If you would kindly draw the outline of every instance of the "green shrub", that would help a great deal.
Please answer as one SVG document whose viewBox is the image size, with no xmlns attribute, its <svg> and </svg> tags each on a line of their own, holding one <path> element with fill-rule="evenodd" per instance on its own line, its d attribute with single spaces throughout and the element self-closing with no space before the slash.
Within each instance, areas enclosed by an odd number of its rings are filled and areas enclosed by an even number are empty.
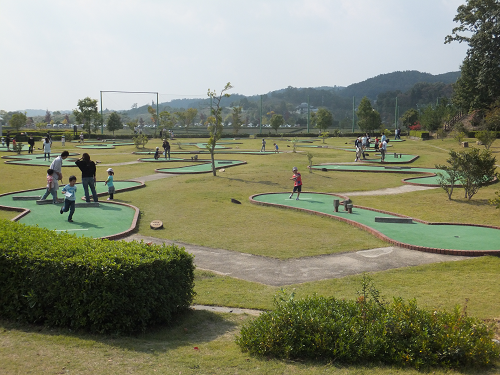
<svg viewBox="0 0 500 375">
<path fill-rule="evenodd" d="M 288 359 L 318 359 L 348 364 L 371 363 L 414 367 L 419 368 L 438 367 L 457 368 L 465 366 L 488 366 L 498 357 L 499 351 L 492 339 L 493 334 L 484 323 L 476 319 L 468 317 L 457 308 L 452 312 L 432 312 L 419 309 L 415 301 L 405 302 L 397 297 L 392 303 L 380 303 L 378 293 L 369 298 L 364 294 L 360 295 L 357 300 L 340 300 L 316 296 L 298 300 L 281 296 L 274 297 L 275 310 L 261 314 L 258 318 L 244 326 L 236 340 L 241 349 L 255 355 Z"/>
<path fill-rule="evenodd" d="M 410 132 L 410 136 L 415 137 L 417 137 L 426 140 L 430 138 L 429 132 L 428 131 L 424 131 L 412 130 Z"/>
<path fill-rule="evenodd" d="M 49 230 L 0 220 L 0 316 L 7 319 L 100 332 L 127 333 L 143 331 L 150 325 L 170 323 L 175 314 L 187 308 L 191 304 L 193 296 L 194 268 L 192 256 L 175 246 L 149 246 L 143 243 L 92 239 L 66 234 L 57 234 Z"/>
</svg>

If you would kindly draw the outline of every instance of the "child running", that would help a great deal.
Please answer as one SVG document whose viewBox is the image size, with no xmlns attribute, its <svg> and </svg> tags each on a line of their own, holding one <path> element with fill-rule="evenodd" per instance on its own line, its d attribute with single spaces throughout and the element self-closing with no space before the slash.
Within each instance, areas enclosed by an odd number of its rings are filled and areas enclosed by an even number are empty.
<svg viewBox="0 0 500 375">
<path fill-rule="evenodd" d="M 54 204 L 57 203 L 57 190 L 55 187 L 54 179 L 53 175 L 54 171 L 53 169 L 48 169 L 47 172 L 47 189 L 41 200 L 45 200 L 48 196 L 50 194 L 52 195 Z"/>
<path fill-rule="evenodd" d="M 292 178 L 289 179 L 294 181 L 294 187 L 292 193 L 289 197 L 290 200 L 292 198 L 294 193 L 297 191 L 297 196 L 296 200 L 299 200 L 299 198 L 301 191 L 302 184 L 301 175 L 298 171 L 297 167 L 293 167 L 292 171 L 293 171 L 294 174 Z"/>
<path fill-rule="evenodd" d="M 72 218 L 75 211 L 75 207 L 76 195 L 77 187 L 75 186 L 76 182 L 76 176 L 69 176 L 69 183 L 62 189 L 62 193 L 65 195 L 64 206 L 60 210 L 60 214 L 62 214 L 69 211 L 68 222 L 73 222 Z"/>
<path fill-rule="evenodd" d="M 105 183 L 108 187 L 108 189 L 109 197 L 106 199 L 109 200 L 113 200 L 114 198 L 115 186 L 114 188 L 113 180 L 114 172 L 112 168 L 109 168 L 107 169 L 108 177 Z"/>
</svg>

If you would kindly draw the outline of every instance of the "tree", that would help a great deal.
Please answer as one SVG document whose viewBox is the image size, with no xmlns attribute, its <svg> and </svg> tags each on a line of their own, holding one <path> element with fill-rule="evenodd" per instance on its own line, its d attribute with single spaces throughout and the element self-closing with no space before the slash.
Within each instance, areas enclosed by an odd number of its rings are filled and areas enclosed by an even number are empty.
<svg viewBox="0 0 500 375">
<path fill-rule="evenodd" d="M 324 108 L 320 108 L 317 112 L 316 119 L 316 128 L 320 129 L 321 133 L 326 132 L 327 129 L 333 125 L 333 116 L 331 112 Z"/>
<path fill-rule="evenodd" d="M 365 96 L 361 101 L 355 114 L 358 116 L 358 125 L 360 129 L 364 132 L 368 132 L 376 130 L 380 128 L 382 124 L 380 114 L 376 110 L 372 108 L 370 100 Z"/>
<path fill-rule="evenodd" d="M 167 111 L 163 111 L 159 113 L 159 122 L 160 126 L 166 129 L 167 128 L 172 128 L 174 124 L 174 122 L 173 117 L 171 113 Z"/>
<path fill-rule="evenodd" d="M 215 148 L 218 140 L 221 138 L 223 129 L 222 116 L 221 100 L 225 97 L 230 97 L 230 95 L 226 92 L 232 88 L 232 87 L 229 81 L 221 91 L 219 95 L 216 94 L 216 91 L 211 91 L 209 88 L 207 94 L 212 100 L 211 116 L 209 116 L 207 120 L 210 137 L 207 143 L 207 148 L 211 155 L 212 167 L 213 175 L 216 176 L 216 167 L 214 158 Z"/>
<path fill-rule="evenodd" d="M 109 117 L 107 123 L 107 130 L 113 132 L 113 138 L 115 130 L 118 130 L 123 129 L 123 123 L 120 116 L 115 112 L 112 112 Z"/>
<path fill-rule="evenodd" d="M 455 41 L 468 43 L 469 47 L 461 68 L 461 75 L 454 86 L 453 100 L 456 105 L 466 110 L 481 109 L 486 108 L 500 96 L 500 43 L 499 39 L 500 31 L 500 2 L 496 0 L 466 0 L 465 4 L 459 6 L 454 21 L 459 23 L 459 26 L 454 28 L 451 35 L 446 36 L 445 43 L 450 43 Z"/>
<path fill-rule="evenodd" d="M 407 110 L 399 120 L 403 123 L 401 124 L 407 128 L 408 128 L 414 124 L 419 120 L 419 115 L 418 111 L 412 108 L 408 110 Z"/>
<path fill-rule="evenodd" d="M 148 112 L 151 116 L 151 119 L 154 125 L 156 126 L 157 124 L 157 118 L 156 109 L 154 107 L 150 106 L 148 106 Z M 154 102 L 153 103 L 154 105 Z"/>
<path fill-rule="evenodd" d="M 90 97 L 86 97 L 86 98 L 78 100 L 78 109 L 74 109 L 73 112 L 76 118 L 77 122 L 84 124 L 83 129 L 89 132 L 89 137 L 92 130 L 91 125 L 92 121 L 100 120 L 100 115 L 98 114 L 97 101 L 96 99 L 91 99 Z"/>
<path fill-rule="evenodd" d="M 242 111 L 242 107 L 240 106 L 235 106 L 234 108 L 233 106 L 232 121 L 232 125 L 234 134 L 237 134 L 240 129 L 242 125 L 242 121 L 240 116 Z"/>
<path fill-rule="evenodd" d="M 138 119 L 134 119 L 136 120 L 131 120 L 128 122 L 126 124 L 130 130 L 134 133 L 137 127 L 138 123 Z"/>
<path fill-rule="evenodd" d="M 450 174 L 449 181 L 458 179 L 463 187 L 465 193 L 464 197 L 469 200 L 476 194 L 479 189 L 492 181 L 496 175 L 495 168 L 496 159 L 489 150 L 485 150 L 481 151 L 477 148 L 473 148 L 469 150 L 458 152 L 451 150 L 449 153 L 450 157 L 447 161 L 449 166 L 435 166 L 438 168 L 446 171 Z M 452 191 L 447 192 L 450 200 Z"/>
<path fill-rule="evenodd" d="M 180 123 L 185 127 L 187 132 L 189 131 L 189 127 L 198 113 L 197 109 L 193 108 L 188 108 L 188 109 L 184 111 L 174 112 L 177 117 Z"/>
<path fill-rule="evenodd" d="M 13 114 L 9 122 L 9 125 L 14 128 L 18 131 L 24 126 L 26 125 L 27 119 L 26 115 L 23 113 L 18 112 Z"/>
<path fill-rule="evenodd" d="M 47 108 L 46 113 L 44 119 L 45 123 L 47 124 L 51 122 L 52 118 L 51 119 L 51 114 L 48 110 Z"/>
<path fill-rule="evenodd" d="M 496 140 L 497 132 L 489 130 L 484 130 L 476 132 L 476 138 L 484 145 L 486 150 L 489 150 L 491 146 L 494 142 Z"/>
<path fill-rule="evenodd" d="M 284 123 L 284 119 L 282 115 L 278 114 L 273 114 L 270 120 L 270 124 L 271 128 L 275 130 L 276 134 L 280 126 L 282 126 Z"/>
</svg>

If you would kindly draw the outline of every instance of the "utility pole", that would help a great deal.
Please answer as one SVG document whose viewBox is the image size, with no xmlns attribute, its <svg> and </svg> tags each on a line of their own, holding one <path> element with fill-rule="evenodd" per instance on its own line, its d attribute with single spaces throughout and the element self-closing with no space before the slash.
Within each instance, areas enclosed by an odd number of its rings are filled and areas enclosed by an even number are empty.
<svg viewBox="0 0 500 375">
<path fill-rule="evenodd" d="M 308 106 L 307 123 L 307 133 L 309 133 L 310 116 L 310 99 L 308 94 Z"/>
<path fill-rule="evenodd" d="M 260 120 L 259 124 L 260 128 L 260 134 L 262 134 L 262 111 L 263 99 L 261 94 L 260 97 Z"/>
<path fill-rule="evenodd" d="M 396 96 L 395 113 L 395 129 L 397 129 L 398 117 L 398 97 Z"/>
<path fill-rule="evenodd" d="M 352 120 L 352 133 L 354 133 L 355 121 L 355 98 L 353 95 L 353 102 L 352 117 L 353 117 Z"/>
</svg>

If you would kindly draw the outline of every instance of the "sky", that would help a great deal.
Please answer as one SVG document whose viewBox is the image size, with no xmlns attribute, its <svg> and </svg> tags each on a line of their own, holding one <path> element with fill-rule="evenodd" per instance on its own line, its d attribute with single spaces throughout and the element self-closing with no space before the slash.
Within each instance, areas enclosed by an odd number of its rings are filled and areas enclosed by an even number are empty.
<svg viewBox="0 0 500 375">
<path fill-rule="evenodd" d="M 208 89 L 219 91 L 230 81 L 233 87 L 230 93 L 257 95 L 288 87 L 347 86 L 381 74 L 409 70 L 438 74 L 459 70 L 468 46 L 463 43 L 444 44 L 444 39 L 458 24 L 453 21 L 458 7 L 467 0 L 193 0 L 0 0 L 0 109 L 8 111 L 29 109 L 70 110 L 77 107 L 78 100 L 87 97 L 100 100 L 100 91 L 138 91 L 159 92 L 159 103 L 179 98 L 206 98 Z M 129 94 L 103 93 L 102 107 L 115 110 L 128 109 L 136 102 L 139 106 L 156 101 L 156 94 Z"/>
</svg>

